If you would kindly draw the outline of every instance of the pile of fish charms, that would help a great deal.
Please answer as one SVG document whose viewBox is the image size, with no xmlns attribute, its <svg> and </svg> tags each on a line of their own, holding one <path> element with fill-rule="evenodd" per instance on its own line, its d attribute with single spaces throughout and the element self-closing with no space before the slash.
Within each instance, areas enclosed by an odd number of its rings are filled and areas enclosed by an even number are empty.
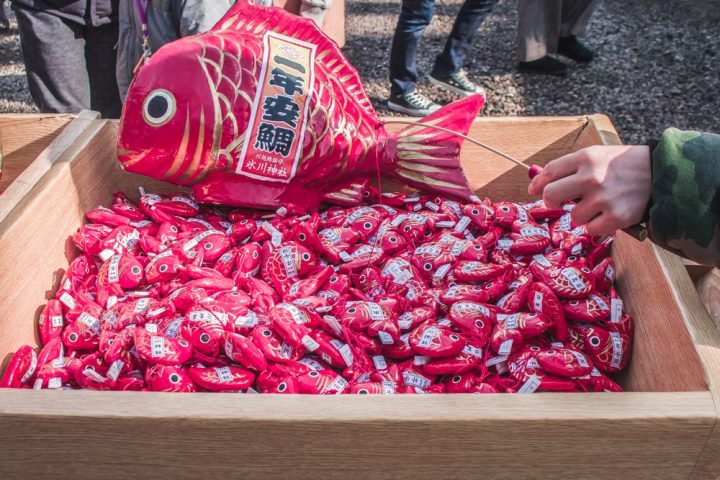
<svg viewBox="0 0 720 480">
<path fill-rule="evenodd" d="M 71 237 L 80 252 L 69 266 L 55 298 L 47 303 L 38 321 L 42 350 L 23 345 L 14 355 L 2 377 L 0 386 L 20 388 L 143 390 L 174 392 L 212 391 L 323 394 L 477 393 L 555 391 L 620 391 L 620 387 L 606 375 L 623 369 L 630 359 L 634 326 L 613 286 L 615 274 L 609 253 L 612 238 L 594 239 L 571 220 L 572 203 L 553 210 L 543 204 L 481 201 L 465 204 L 439 197 L 413 194 L 381 194 L 368 187 L 365 204 L 352 207 L 333 206 L 313 214 L 284 207 L 273 213 L 199 206 L 189 194 L 157 195 L 142 192 L 137 203 L 118 192 L 112 205 L 87 212 L 88 222 Z"/>
</svg>

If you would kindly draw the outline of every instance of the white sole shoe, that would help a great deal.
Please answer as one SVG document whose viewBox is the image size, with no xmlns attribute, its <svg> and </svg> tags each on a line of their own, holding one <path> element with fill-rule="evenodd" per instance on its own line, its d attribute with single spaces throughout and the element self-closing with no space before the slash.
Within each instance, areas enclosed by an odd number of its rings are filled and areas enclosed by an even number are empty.
<svg viewBox="0 0 720 480">
<path fill-rule="evenodd" d="M 449 84 L 445 82 L 435 78 L 431 75 L 427 76 L 429 82 L 444 89 L 465 97 L 467 97 L 476 94 L 480 94 L 485 95 L 486 93 L 482 87 L 478 87 L 479 91 L 473 92 L 469 92 L 456 87 Z"/>
<path fill-rule="evenodd" d="M 405 107 L 401 105 L 395 103 L 388 99 L 387 104 L 388 109 L 398 112 L 406 114 L 412 116 L 427 116 L 441 108 L 439 105 L 435 107 L 428 109 L 414 109 Z"/>
</svg>

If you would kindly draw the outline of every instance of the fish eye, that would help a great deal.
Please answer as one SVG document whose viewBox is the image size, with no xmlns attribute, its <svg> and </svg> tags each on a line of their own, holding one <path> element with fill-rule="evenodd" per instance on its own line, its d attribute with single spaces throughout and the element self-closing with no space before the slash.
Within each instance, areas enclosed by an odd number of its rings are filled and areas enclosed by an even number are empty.
<svg viewBox="0 0 720 480">
<path fill-rule="evenodd" d="M 601 342 L 600 338 L 596 336 L 593 336 L 589 338 L 589 340 L 590 344 L 594 347 L 598 347 L 599 346 Z"/>
<path fill-rule="evenodd" d="M 532 346 L 531 345 L 530 350 L 536 352 L 540 351 L 540 348 L 536 346 Z"/>
<path fill-rule="evenodd" d="M 307 374 L 311 377 L 316 377 L 320 374 L 316 371 L 312 371 Z"/>
<path fill-rule="evenodd" d="M 462 378 L 460 375 L 457 375 L 453 377 L 451 381 L 456 384 L 460 382 Z"/>
<path fill-rule="evenodd" d="M 334 276 L 329 279 L 329 281 L 332 283 L 334 283 L 338 281 L 338 277 L 336 276 Z"/>
<path fill-rule="evenodd" d="M 210 250 L 213 246 L 213 244 L 209 242 L 205 244 L 204 243 L 204 247 L 206 250 Z"/>
<path fill-rule="evenodd" d="M 71 342 L 76 342 L 78 339 L 78 335 L 75 333 L 71 333 L 69 336 L 70 343 Z"/>
<path fill-rule="evenodd" d="M 353 307 L 349 309 L 348 308 L 347 313 L 352 314 L 356 313 L 357 309 Z"/>
<path fill-rule="evenodd" d="M 176 102 L 174 96 L 169 91 L 162 89 L 158 89 L 153 91 L 144 99 L 142 113 L 146 123 L 154 127 L 162 126 L 172 118 L 176 112 Z"/>
<path fill-rule="evenodd" d="M 479 215 L 479 213 L 480 213 L 478 209 L 472 209 L 471 212 L 472 215 Z"/>
<path fill-rule="evenodd" d="M 406 226 L 402 229 L 406 232 L 410 231 L 411 227 L 410 226 Z"/>
<path fill-rule="evenodd" d="M 364 283 L 366 281 L 366 277 L 365 275 L 361 275 L 359 278 L 359 282 L 362 283 Z"/>
<path fill-rule="evenodd" d="M 262 333 L 262 335 L 266 337 L 270 337 L 271 335 L 271 331 L 267 330 L 263 330 Z"/>
<path fill-rule="evenodd" d="M 432 269 L 432 264 L 430 263 L 425 263 L 423 266 L 424 270 L 429 271 Z"/>
<path fill-rule="evenodd" d="M 372 224 L 369 222 L 365 222 L 363 225 L 364 228 L 368 230 L 372 228 Z"/>
<path fill-rule="evenodd" d="M 199 339 L 201 343 L 208 343 L 210 339 L 209 335 L 206 333 L 204 333 L 200 335 Z"/>
<path fill-rule="evenodd" d="M 165 264 L 161 265 L 160 266 L 158 269 L 161 273 L 163 273 L 167 271 L 169 267 Z"/>
<path fill-rule="evenodd" d="M 131 268 L 131 272 L 136 275 L 137 275 L 141 273 L 141 268 L 138 266 L 134 266 Z"/>
<path fill-rule="evenodd" d="M 474 249 L 480 251 L 478 250 L 482 250 L 482 246 L 478 245 L 474 245 Z"/>
<path fill-rule="evenodd" d="M 591 271 L 588 268 L 584 267 L 580 269 L 585 273 L 589 273 Z"/>
<path fill-rule="evenodd" d="M 396 243 L 397 242 L 397 238 L 393 236 L 394 237 L 389 237 L 389 241 L 392 243 Z"/>
<path fill-rule="evenodd" d="M 309 261 L 310 259 L 310 254 L 308 253 L 303 253 L 302 255 L 302 259 L 306 261 Z"/>
<path fill-rule="evenodd" d="M 556 351 L 551 349 L 549 350 L 547 350 L 546 353 L 548 355 L 555 355 L 556 353 Z"/>
<path fill-rule="evenodd" d="M 176 373 L 174 373 L 169 376 L 169 381 L 174 384 L 178 384 L 180 381 L 180 376 Z"/>
<path fill-rule="evenodd" d="M 178 339 L 178 344 L 183 347 L 187 347 L 190 345 L 184 340 L 180 339 L 179 341 Z"/>
<path fill-rule="evenodd" d="M 569 302 L 570 305 L 575 306 L 579 304 L 580 303 L 576 300 L 573 300 Z"/>
<path fill-rule="evenodd" d="M 458 341 L 460 339 L 458 335 L 452 334 L 449 337 L 450 339 L 454 341 Z"/>
<path fill-rule="evenodd" d="M 366 389 L 361 389 L 356 393 L 361 394 L 369 394 L 369 391 Z"/>
<path fill-rule="evenodd" d="M 173 225 L 170 227 L 170 231 L 174 232 L 172 233 L 177 233 L 178 230 L 176 226 Z"/>
<path fill-rule="evenodd" d="M 304 233 L 300 233 L 298 238 L 302 241 L 306 240 L 306 235 Z"/>
<path fill-rule="evenodd" d="M 481 320 L 477 320 L 476 319 L 475 324 L 478 328 L 484 328 L 485 325 L 483 321 Z"/>
<path fill-rule="evenodd" d="M 253 251 L 253 258 L 256 259 L 257 259 L 259 255 L 257 251 Z"/>
<path fill-rule="evenodd" d="M 284 392 L 287 388 L 287 386 L 285 382 L 282 382 L 278 385 L 277 390 L 280 393 Z"/>
</svg>

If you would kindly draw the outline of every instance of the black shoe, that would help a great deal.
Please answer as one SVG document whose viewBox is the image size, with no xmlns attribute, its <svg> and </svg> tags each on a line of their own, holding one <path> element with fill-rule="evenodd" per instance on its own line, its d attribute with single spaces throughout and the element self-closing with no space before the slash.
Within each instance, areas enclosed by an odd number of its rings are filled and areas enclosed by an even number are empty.
<svg viewBox="0 0 720 480">
<path fill-rule="evenodd" d="M 560 76 L 564 76 L 567 72 L 567 65 L 563 62 L 549 56 L 544 57 L 530 62 L 519 62 L 518 68 L 521 73 L 533 73 Z"/>
<path fill-rule="evenodd" d="M 442 76 L 431 74 L 428 77 L 430 82 L 444 89 L 466 97 L 475 94 L 485 94 L 484 89 L 470 80 L 465 71 L 462 69 L 455 73 L 447 76 Z"/>
<path fill-rule="evenodd" d="M 406 95 L 391 95 L 391 96 L 387 103 L 388 109 L 413 116 L 426 116 L 441 108 L 441 105 L 435 103 L 416 90 Z"/>
<path fill-rule="evenodd" d="M 569 36 L 567 37 L 560 37 L 558 44 L 558 53 L 579 63 L 587 63 L 593 60 L 594 56 L 594 52 L 578 41 L 575 36 Z"/>
</svg>

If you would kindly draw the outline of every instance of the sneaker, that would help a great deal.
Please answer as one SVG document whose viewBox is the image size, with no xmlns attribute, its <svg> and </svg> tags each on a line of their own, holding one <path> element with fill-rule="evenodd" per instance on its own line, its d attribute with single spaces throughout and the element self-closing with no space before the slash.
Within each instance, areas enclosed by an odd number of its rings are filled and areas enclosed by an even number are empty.
<svg viewBox="0 0 720 480">
<path fill-rule="evenodd" d="M 567 72 L 567 65 L 563 62 L 549 56 L 545 56 L 537 60 L 526 62 L 519 62 L 518 68 L 520 72 L 525 73 L 545 74 L 547 75 L 564 76 Z"/>
<path fill-rule="evenodd" d="M 558 53 L 579 63 L 587 63 L 593 60 L 594 56 L 594 52 L 578 41 L 575 36 L 569 36 L 567 37 L 560 37 L 558 44 Z"/>
<path fill-rule="evenodd" d="M 416 90 L 408 94 L 396 96 L 391 96 L 387 103 L 388 109 L 413 116 L 426 116 L 436 111 L 441 108 L 441 105 L 435 103 Z"/>
<path fill-rule="evenodd" d="M 437 76 L 432 74 L 428 76 L 429 81 L 433 84 L 438 86 L 444 89 L 466 97 L 475 94 L 485 94 L 485 90 L 480 86 L 471 81 L 468 77 L 466 72 L 462 69 L 457 72 L 446 77 Z"/>
</svg>

